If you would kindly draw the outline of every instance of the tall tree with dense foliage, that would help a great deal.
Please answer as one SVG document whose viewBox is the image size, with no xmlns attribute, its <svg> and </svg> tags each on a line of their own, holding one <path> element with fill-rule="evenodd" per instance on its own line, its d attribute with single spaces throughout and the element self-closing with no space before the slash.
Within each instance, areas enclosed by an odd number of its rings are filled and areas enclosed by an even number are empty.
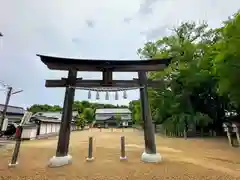
<svg viewBox="0 0 240 180">
<path fill-rule="evenodd" d="M 225 25 L 221 30 L 221 41 L 220 41 L 215 45 L 216 49 L 218 52 L 216 60 L 216 73 L 219 81 L 219 92 L 224 95 L 228 96 L 231 100 L 232 101 L 232 105 L 239 110 L 240 110 L 240 85 L 239 81 L 240 69 L 240 49 L 239 51 L 240 43 L 240 13 L 238 13 L 233 16 L 227 21 L 226 20 Z"/>
<path fill-rule="evenodd" d="M 129 108 L 132 113 L 132 116 L 133 124 L 138 124 L 138 125 L 142 124 L 141 111 L 140 105 L 140 101 L 138 100 L 134 100 L 136 101 L 131 101 L 129 104 Z"/>
<path fill-rule="evenodd" d="M 149 96 L 153 120 L 157 123 L 163 125 L 166 130 L 176 135 L 188 130 L 198 129 L 202 132 L 207 128 L 218 132 L 222 132 L 222 122 L 226 120 L 226 111 L 232 111 L 239 112 L 240 98 L 238 80 L 237 78 L 240 71 L 240 65 L 238 63 L 240 56 L 238 49 L 240 42 L 240 18 L 238 14 L 226 22 L 224 27 L 217 29 L 211 29 L 205 22 L 198 24 L 191 22 L 182 23 L 179 27 L 173 28 L 171 35 L 152 42 L 146 43 L 143 48 L 138 49 L 138 53 L 141 58 L 153 58 L 151 59 L 173 57 L 171 64 L 163 71 L 149 73 L 149 79 L 161 79 L 163 83 L 156 89 L 149 89 Z M 139 101 L 133 101 L 129 106 L 132 110 L 134 122 L 140 117 L 140 111 L 135 110 L 140 108 Z"/>
<path fill-rule="evenodd" d="M 84 114 L 78 114 L 76 122 L 76 126 L 79 128 L 84 129 L 85 126 L 87 122 L 83 115 Z"/>
<path fill-rule="evenodd" d="M 91 124 L 94 120 L 94 112 L 92 108 L 85 108 L 82 114 L 84 119 L 85 119 L 88 124 Z"/>
<path fill-rule="evenodd" d="M 118 115 L 118 113 L 115 117 L 117 125 L 120 126 L 121 125 L 121 121 L 122 121 L 121 115 Z"/>
<path fill-rule="evenodd" d="M 206 39 L 212 36 L 212 31 L 207 29 L 207 24 L 203 23 L 199 25 L 193 22 L 194 23 L 184 23 L 177 28 L 173 29 L 173 33 L 171 36 L 165 37 L 153 43 L 147 43 L 146 46 L 138 51 L 140 55 L 145 58 L 158 58 L 173 57 L 171 65 L 164 71 L 151 73 L 149 78 L 153 79 L 157 79 L 161 78 L 163 81 L 163 85 L 157 90 L 150 90 L 150 97 L 151 105 L 154 110 L 152 111 L 157 122 L 161 122 L 169 131 L 176 131 L 178 130 L 183 131 L 188 129 L 190 124 L 197 125 L 198 121 L 194 121 L 196 113 L 193 108 L 193 103 L 191 99 L 195 94 L 194 91 L 200 87 L 202 83 L 209 79 L 211 70 L 211 66 L 205 65 L 203 56 L 207 51 L 207 46 Z"/>
</svg>

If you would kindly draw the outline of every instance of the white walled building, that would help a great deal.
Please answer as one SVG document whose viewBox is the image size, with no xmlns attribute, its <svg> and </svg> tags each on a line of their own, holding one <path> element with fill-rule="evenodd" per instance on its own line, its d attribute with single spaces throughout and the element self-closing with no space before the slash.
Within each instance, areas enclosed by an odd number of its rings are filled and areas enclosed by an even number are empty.
<svg viewBox="0 0 240 180">
<path fill-rule="evenodd" d="M 22 136 L 23 139 L 32 139 L 44 137 L 47 136 L 56 135 L 59 133 L 62 115 L 62 112 L 39 112 L 35 114 L 34 114 L 31 119 L 31 122 L 35 124 L 35 126 L 33 125 L 26 125 L 24 126 L 24 130 Z M 78 114 L 78 113 L 74 111 L 73 113 L 73 117 L 71 125 L 71 130 L 76 130 L 77 128 L 75 124 L 75 120 Z M 34 134 L 35 134 L 35 138 L 34 138 Z"/>
<path fill-rule="evenodd" d="M 19 123 L 21 120 L 25 112 L 24 108 L 21 107 L 8 105 L 6 113 L 6 117 L 8 118 L 8 124 L 13 123 Z M 3 110 L 5 105 L 4 104 L 0 104 L 0 117 L 2 116 Z"/>
<path fill-rule="evenodd" d="M 131 111 L 127 108 L 104 108 L 102 109 L 96 109 L 95 114 L 95 126 L 99 126 L 103 127 L 110 126 L 118 126 L 116 119 L 116 116 L 120 116 L 121 118 L 121 126 L 128 127 L 128 126 L 132 126 L 132 115 Z"/>
</svg>

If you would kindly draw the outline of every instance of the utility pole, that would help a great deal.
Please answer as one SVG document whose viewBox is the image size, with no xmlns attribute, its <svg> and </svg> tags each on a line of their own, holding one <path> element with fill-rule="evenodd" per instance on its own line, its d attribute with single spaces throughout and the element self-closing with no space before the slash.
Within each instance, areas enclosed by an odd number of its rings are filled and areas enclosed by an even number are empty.
<svg viewBox="0 0 240 180">
<path fill-rule="evenodd" d="M 6 99 L 4 107 L 2 114 L 0 126 L 0 131 L 2 131 L 2 127 L 6 116 L 7 109 L 10 99 L 12 92 L 13 87 L 12 89 L 12 87 L 8 87 L 8 90 Z"/>
<path fill-rule="evenodd" d="M 2 130 L 4 121 L 6 116 L 7 110 L 11 95 L 13 95 L 21 92 L 24 90 L 20 90 L 13 92 L 11 91 L 13 91 L 13 87 L 9 86 L 7 86 L 7 90 L 8 89 L 5 103 L 4 108 L 3 110 L 1 119 L 0 124 L 0 133 Z"/>
<path fill-rule="evenodd" d="M 0 31 L 0 47 L 1 49 L 2 41 L 1 40 L 3 36 L 3 35 Z"/>
<path fill-rule="evenodd" d="M 4 109 L 3 110 L 1 119 L 0 124 L 0 133 L 2 130 L 2 128 L 6 114 L 7 108 L 10 98 L 12 90 L 12 87 L 8 87 L 8 91 L 5 103 Z M 3 35 L 0 31 L 0 37 L 3 37 Z"/>
</svg>

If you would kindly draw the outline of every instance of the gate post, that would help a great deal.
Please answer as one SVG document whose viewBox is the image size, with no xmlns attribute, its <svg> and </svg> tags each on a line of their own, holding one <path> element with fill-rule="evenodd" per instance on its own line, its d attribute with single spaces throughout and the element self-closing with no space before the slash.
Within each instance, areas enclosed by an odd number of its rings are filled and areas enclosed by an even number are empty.
<svg viewBox="0 0 240 180">
<path fill-rule="evenodd" d="M 77 75 L 77 71 L 73 70 L 69 70 L 68 75 L 67 81 L 67 85 L 65 93 L 64 103 L 63 107 L 62 116 L 59 134 L 57 147 L 56 156 L 54 156 L 50 159 L 49 164 L 50 167 L 57 167 L 69 164 L 72 162 L 72 156 L 68 154 L 70 136 L 71 130 L 72 112 L 72 107 L 74 100 L 75 90 L 76 89 L 68 86 L 74 86 L 76 82 Z"/>
<path fill-rule="evenodd" d="M 121 136 L 120 140 L 121 138 L 121 153 L 120 160 L 127 160 L 125 148 L 125 136 Z"/>
<path fill-rule="evenodd" d="M 147 83 L 147 79 L 146 72 L 145 72 L 141 71 L 143 72 L 138 72 L 139 79 L 139 83 L 141 87 L 140 90 L 141 109 L 142 113 L 143 125 L 144 132 L 145 148 L 145 153 L 144 151 L 141 157 L 142 161 L 152 163 L 156 163 L 161 161 L 162 159 L 160 153 L 159 153 L 156 152 L 155 135 L 154 129 L 152 121 L 151 112 L 148 100 Z"/>
<path fill-rule="evenodd" d="M 89 162 L 94 160 L 93 153 L 93 137 L 91 137 L 93 136 L 89 137 L 89 143 L 88 152 L 88 156 L 86 160 Z"/>
</svg>

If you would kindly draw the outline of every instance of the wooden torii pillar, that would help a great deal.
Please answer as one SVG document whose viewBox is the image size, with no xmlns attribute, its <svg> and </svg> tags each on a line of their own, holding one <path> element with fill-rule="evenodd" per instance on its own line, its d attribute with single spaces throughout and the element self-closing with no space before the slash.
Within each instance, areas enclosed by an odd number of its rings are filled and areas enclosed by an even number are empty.
<svg viewBox="0 0 240 180">
<path fill-rule="evenodd" d="M 156 149 L 155 136 L 155 130 L 153 125 L 151 113 L 150 106 L 148 99 L 148 93 L 147 88 L 148 88 L 146 72 L 138 72 L 139 82 L 139 83 L 142 88 L 140 88 L 140 95 L 141 109 L 143 122 L 145 146 L 145 152 L 143 152 L 141 159 L 145 162 L 154 162 L 152 163 L 160 162 L 162 159 L 160 153 L 157 153 Z"/>
<path fill-rule="evenodd" d="M 56 152 L 56 156 L 53 156 L 50 160 L 48 166 L 53 167 L 62 166 L 66 164 L 70 164 L 72 161 L 72 156 L 68 154 L 70 137 L 71 130 L 72 112 L 72 107 L 74 102 L 75 88 L 71 88 L 76 85 L 77 75 L 77 71 L 75 70 L 69 70 L 68 72 L 68 76 L 66 80 L 66 87 L 64 100 L 63 107 L 62 115 L 58 140 L 57 148 Z"/>
<path fill-rule="evenodd" d="M 45 87 L 64 87 L 66 88 L 60 129 L 57 148 L 56 155 L 51 158 L 49 162 L 49 167 L 56 167 L 66 165 L 72 163 L 72 157 L 68 153 L 69 144 L 71 129 L 70 125 L 72 118 L 72 106 L 74 101 L 75 87 L 81 87 L 79 88 L 88 87 L 88 88 L 95 87 L 117 87 L 121 88 L 132 87 L 140 87 L 140 97 L 141 101 L 142 117 L 144 124 L 144 130 L 145 150 L 141 156 L 142 161 L 154 163 L 161 161 L 161 155 L 156 152 L 155 135 L 148 99 L 147 87 L 159 87 L 160 81 L 147 80 L 146 72 L 160 70 L 165 68 L 169 64 L 171 59 L 156 60 L 126 61 L 122 61 L 118 60 L 114 61 L 104 60 L 86 60 L 83 59 L 79 60 L 39 55 L 43 63 L 47 65 L 50 70 L 63 70 L 68 71 L 68 77 L 57 80 L 46 80 Z M 84 80 L 81 78 L 77 78 L 77 71 L 99 71 L 103 74 L 102 80 Z M 138 72 L 138 79 L 128 80 L 112 80 L 112 71 L 119 72 Z"/>
</svg>

